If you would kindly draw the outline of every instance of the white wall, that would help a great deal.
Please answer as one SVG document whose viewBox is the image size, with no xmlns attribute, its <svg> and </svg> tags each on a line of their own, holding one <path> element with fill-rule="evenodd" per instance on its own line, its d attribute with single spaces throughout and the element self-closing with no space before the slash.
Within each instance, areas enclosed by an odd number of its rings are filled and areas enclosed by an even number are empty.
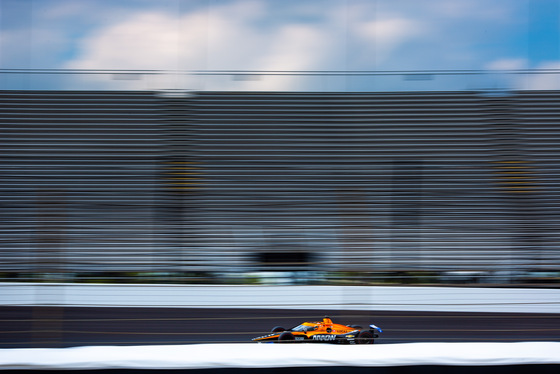
<svg viewBox="0 0 560 374">
<path fill-rule="evenodd" d="M 41 283 L 0 283 L 0 305 L 22 305 L 144 307 L 265 308 L 304 309 L 321 309 L 391 311 L 507 312 L 560 313 L 560 289 L 484 288 L 457 287 L 341 286 L 238 286 L 216 285 L 100 285 Z"/>
<path fill-rule="evenodd" d="M 408 366 L 406 371 L 382 371 L 394 373 L 426 373 L 425 365 L 446 365 L 442 370 L 430 371 L 434 373 L 464 372 L 461 370 L 454 370 L 448 366 L 472 366 L 471 372 L 478 372 L 477 367 L 501 365 L 496 372 L 505 372 L 503 365 L 560 364 L 560 342 L 519 342 L 517 343 L 423 343 L 364 345 L 295 344 L 206 344 L 138 346 L 113 346 L 109 347 L 97 346 L 66 348 L 36 349 L 0 349 L 0 370 L 76 370 L 129 369 L 201 369 L 218 368 L 223 370 L 229 368 L 258 368 L 261 373 L 271 368 L 332 367 L 389 367 Z M 526 367 L 526 370 L 540 372 L 538 368 Z M 413 365 L 423 365 L 415 370 Z M 522 371 L 511 369 L 515 373 Z"/>
</svg>

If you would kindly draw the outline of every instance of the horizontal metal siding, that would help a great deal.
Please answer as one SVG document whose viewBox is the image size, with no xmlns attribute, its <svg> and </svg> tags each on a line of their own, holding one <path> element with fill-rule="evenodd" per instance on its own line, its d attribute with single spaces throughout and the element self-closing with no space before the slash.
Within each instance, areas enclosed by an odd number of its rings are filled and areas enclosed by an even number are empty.
<svg viewBox="0 0 560 374">
<path fill-rule="evenodd" d="M 532 257 L 532 261 L 543 267 L 555 268 L 560 262 L 560 168 L 560 93 L 552 91 L 550 92 L 522 92 L 516 98 L 516 112 L 519 119 L 523 151 L 526 156 L 526 163 L 517 169 L 516 179 L 533 197 L 531 204 L 534 214 L 533 220 L 540 237 L 540 244 Z"/>
<path fill-rule="evenodd" d="M 1 271 L 237 272 L 267 270 L 378 271 L 411 271 L 559 269 L 558 228 L 558 107 L 560 96 L 556 93 L 517 93 L 503 97 L 489 97 L 470 92 L 422 93 L 198 93 L 186 98 L 159 97 L 154 93 L 110 92 L 1 92 L 0 97 L 1 148 L 0 205 Z M 516 170 L 508 163 L 531 165 Z M 274 257 L 275 263 L 262 263 Z"/>
<path fill-rule="evenodd" d="M 113 270 L 125 271 L 137 264 L 150 268 L 157 265 L 158 252 L 157 237 L 158 230 L 154 218 L 154 202 L 158 192 L 157 173 L 157 157 L 160 151 L 158 121 L 158 105 L 151 93 L 113 92 L 0 92 L 0 122 L 1 126 L 0 153 L 2 173 L 0 177 L 1 219 L 0 237 L 2 270 L 29 271 L 43 272 Z"/>
<path fill-rule="evenodd" d="M 247 269 L 259 269 L 254 264 L 254 251 L 306 251 L 314 253 L 315 262 L 321 269 L 374 271 L 385 270 L 491 268 L 502 262 L 505 254 L 510 252 L 510 234 L 504 229 L 510 218 L 492 176 L 493 149 L 489 135 L 491 131 L 484 105 L 484 98 L 472 93 L 388 94 L 301 94 L 201 93 L 195 118 L 200 127 L 200 157 L 205 163 L 206 190 L 200 201 L 207 213 L 208 232 L 225 237 L 223 252 L 237 255 L 241 264 L 245 254 Z"/>
</svg>

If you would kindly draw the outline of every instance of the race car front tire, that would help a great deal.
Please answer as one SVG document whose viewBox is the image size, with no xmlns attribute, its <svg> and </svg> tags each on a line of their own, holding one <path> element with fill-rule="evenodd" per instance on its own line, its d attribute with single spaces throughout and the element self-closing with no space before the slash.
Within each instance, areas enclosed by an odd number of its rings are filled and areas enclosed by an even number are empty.
<svg viewBox="0 0 560 374">
<path fill-rule="evenodd" d="M 374 344 L 374 338 L 373 334 L 369 331 L 361 331 L 358 335 L 357 339 L 356 340 L 357 344 Z"/>
<path fill-rule="evenodd" d="M 287 332 L 283 332 L 278 338 L 278 341 L 281 342 L 288 342 L 295 341 L 295 337 L 292 333 L 285 331 Z"/>
</svg>

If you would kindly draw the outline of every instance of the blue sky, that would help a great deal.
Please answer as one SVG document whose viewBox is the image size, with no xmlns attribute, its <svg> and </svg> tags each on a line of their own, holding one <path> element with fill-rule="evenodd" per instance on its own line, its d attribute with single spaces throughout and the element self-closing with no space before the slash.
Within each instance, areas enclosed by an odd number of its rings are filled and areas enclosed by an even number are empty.
<svg viewBox="0 0 560 374">
<path fill-rule="evenodd" d="M 0 69 L 153 69 L 169 71 L 202 70 L 335 70 L 346 71 L 369 70 L 510 69 L 560 68 L 560 0 L 158 0 L 0 0 Z M 397 90 L 403 85 L 462 85 L 456 79 L 413 83 L 390 77 L 368 81 L 369 78 L 316 78 L 310 80 L 294 77 L 262 77 L 258 80 L 170 76 L 123 81 L 96 81 L 80 77 L 82 83 L 94 87 L 153 88 L 250 89 L 288 90 L 314 87 L 318 89 L 351 89 L 370 84 Z M 554 88 L 554 80 L 524 77 L 523 85 L 532 88 Z M 482 80 L 465 85 L 519 85 L 521 82 L 490 82 Z M 4 77 L 3 84 L 8 87 L 11 82 Z M 76 84 L 76 76 L 65 83 Z"/>
</svg>

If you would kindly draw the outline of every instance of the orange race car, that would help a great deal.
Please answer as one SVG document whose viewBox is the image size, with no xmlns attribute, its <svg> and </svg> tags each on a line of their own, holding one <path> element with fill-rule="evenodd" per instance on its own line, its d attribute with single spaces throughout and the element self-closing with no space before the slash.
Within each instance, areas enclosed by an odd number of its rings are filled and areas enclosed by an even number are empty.
<svg viewBox="0 0 560 374">
<path fill-rule="evenodd" d="M 335 324 L 329 317 L 325 317 L 321 322 L 305 322 L 297 326 L 290 329 L 285 329 L 279 326 L 273 328 L 270 334 L 251 339 L 258 342 L 323 342 L 345 344 L 373 344 L 375 338 L 379 337 L 378 333 L 382 333 L 381 329 L 373 324 L 369 325 L 369 329 L 362 329 L 362 326 Z"/>
</svg>

